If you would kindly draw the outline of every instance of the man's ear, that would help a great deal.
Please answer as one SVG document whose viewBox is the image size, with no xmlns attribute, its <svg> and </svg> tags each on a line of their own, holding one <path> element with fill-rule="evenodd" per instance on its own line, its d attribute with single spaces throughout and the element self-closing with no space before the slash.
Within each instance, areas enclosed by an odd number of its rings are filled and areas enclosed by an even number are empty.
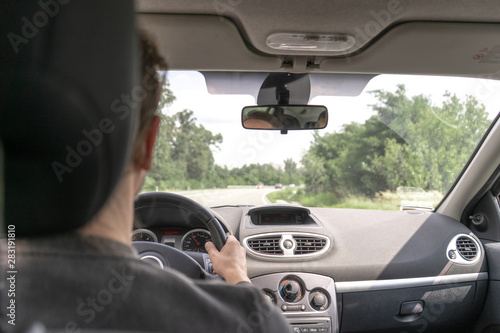
<svg viewBox="0 0 500 333">
<path fill-rule="evenodd" d="M 153 159 L 155 143 L 160 124 L 161 119 L 157 114 L 152 118 L 151 124 L 146 136 L 145 141 L 143 144 L 145 154 L 144 156 L 144 160 L 142 161 L 141 168 L 147 171 L 151 169 Z"/>
</svg>

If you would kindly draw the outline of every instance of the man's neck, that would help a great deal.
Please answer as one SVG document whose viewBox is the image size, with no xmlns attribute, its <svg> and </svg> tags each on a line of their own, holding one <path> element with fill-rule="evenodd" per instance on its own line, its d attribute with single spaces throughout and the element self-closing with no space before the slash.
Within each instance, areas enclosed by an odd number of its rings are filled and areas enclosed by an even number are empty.
<svg viewBox="0 0 500 333">
<path fill-rule="evenodd" d="M 129 245 L 131 244 L 130 234 L 132 230 L 134 213 L 134 200 L 136 195 L 137 189 L 136 175 L 132 172 L 126 172 L 117 186 L 113 194 L 107 202 L 90 222 L 77 231 L 85 235 L 91 235 L 111 239 Z"/>
</svg>

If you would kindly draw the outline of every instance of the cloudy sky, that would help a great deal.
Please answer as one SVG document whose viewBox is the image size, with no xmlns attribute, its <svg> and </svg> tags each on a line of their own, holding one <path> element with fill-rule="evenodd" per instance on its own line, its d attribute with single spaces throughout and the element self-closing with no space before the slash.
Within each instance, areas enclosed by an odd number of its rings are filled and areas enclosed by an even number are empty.
<svg viewBox="0 0 500 333">
<path fill-rule="evenodd" d="M 208 93 L 203 75 L 196 72 L 168 72 L 168 80 L 176 98 L 174 104 L 164 111 L 170 114 L 186 109 L 193 110 L 198 122 L 214 133 L 222 133 L 224 140 L 219 149 L 213 152 L 217 164 L 232 167 L 239 167 L 245 164 L 258 163 L 272 163 L 282 166 L 284 159 L 291 158 L 299 162 L 312 141 L 312 131 L 291 131 L 286 135 L 282 135 L 277 131 L 260 131 L 243 129 L 241 125 L 241 109 L 245 106 L 257 104 L 253 96 L 247 95 L 212 95 Z M 376 101 L 368 91 L 379 89 L 395 91 L 398 83 L 404 83 L 411 96 L 422 94 L 432 99 L 434 105 L 438 106 L 442 104 L 445 91 L 454 93 L 460 98 L 473 94 L 485 107 L 492 120 L 500 110 L 500 82 L 488 80 L 467 79 L 443 77 L 424 77 L 393 75 L 385 75 L 373 78 L 358 97 L 331 97 L 319 96 L 310 101 L 310 104 L 318 104 L 327 106 L 329 113 L 329 123 L 324 132 L 338 131 L 342 125 L 353 121 L 362 122 L 374 114 L 369 106 Z"/>
</svg>

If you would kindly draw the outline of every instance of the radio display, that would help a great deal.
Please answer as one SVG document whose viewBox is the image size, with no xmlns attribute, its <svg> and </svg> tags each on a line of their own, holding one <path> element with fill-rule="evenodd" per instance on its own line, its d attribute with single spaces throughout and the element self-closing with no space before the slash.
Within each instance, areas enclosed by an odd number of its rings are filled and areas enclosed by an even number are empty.
<svg viewBox="0 0 500 333">
<path fill-rule="evenodd" d="M 259 207 L 254 207 L 248 211 L 249 222 L 254 225 L 266 225 L 270 226 L 275 225 L 299 225 L 316 224 L 316 223 L 308 209 L 303 207 L 290 205 L 267 205 Z"/>
<path fill-rule="evenodd" d="M 267 225 L 288 224 L 302 224 L 302 218 L 301 214 L 291 213 L 261 213 L 260 216 L 260 224 L 263 225 Z"/>
</svg>

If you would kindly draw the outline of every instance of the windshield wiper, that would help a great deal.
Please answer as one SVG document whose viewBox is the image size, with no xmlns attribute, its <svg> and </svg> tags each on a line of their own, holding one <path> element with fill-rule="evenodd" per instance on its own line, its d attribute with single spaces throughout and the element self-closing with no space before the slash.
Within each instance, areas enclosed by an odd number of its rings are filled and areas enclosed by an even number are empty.
<svg viewBox="0 0 500 333">
<path fill-rule="evenodd" d="M 235 208 L 244 207 L 253 207 L 256 205 L 222 205 L 218 206 L 214 206 L 209 208 L 222 208 L 231 207 Z"/>
<path fill-rule="evenodd" d="M 423 206 L 413 205 L 397 205 L 400 209 L 401 211 L 414 210 L 428 211 L 433 212 L 435 209 L 432 207 Z"/>
</svg>

